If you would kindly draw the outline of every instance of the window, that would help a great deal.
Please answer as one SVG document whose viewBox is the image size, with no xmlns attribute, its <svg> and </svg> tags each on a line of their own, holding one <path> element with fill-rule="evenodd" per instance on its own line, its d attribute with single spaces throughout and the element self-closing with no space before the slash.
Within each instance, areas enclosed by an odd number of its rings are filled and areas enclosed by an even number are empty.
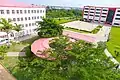
<svg viewBox="0 0 120 80">
<path fill-rule="evenodd" d="M 43 12 L 44 14 L 44 9 Z"/>
<path fill-rule="evenodd" d="M 42 16 L 39 17 L 42 18 Z"/>
<path fill-rule="evenodd" d="M 116 16 L 120 16 L 120 14 L 116 14 Z"/>
<path fill-rule="evenodd" d="M 29 23 L 29 26 L 31 26 L 31 23 Z"/>
<path fill-rule="evenodd" d="M 116 11 L 119 12 L 120 12 L 120 10 Z"/>
<path fill-rule="evenodd" d="M 39 10 L 37 10 L 37 13 L 39 13 Z"/>
<path fill-rule="evenodd" d="M 21 15 L 22 14 L 22 10 L 20 10 Z"/>
<path fill-rule="evenodd" d="M 30 13 L 30 10 L 28 10 L 28 13 Z"/>
<path fill-rule="evenodd" d="M 115 18 L 116 20 L 120 20 L 120 18 Z"/>
<path fill-rule="evenodd" d="M 100 16 L 104 18 L 107 16 Z"/>
<path fill-rule="evenodd" d="M 28 20 L 30 20 L 30 17 L 28 17 Z"/>
<path fill-rule="evenodd" d="M 21 21 L 23 21 L 23 18 L 21 18 Z"/>
<path fill-rule="evenodd" d="M 105 9 L 103 9 L 103 11 L 108 11 Z"/>
<path fill-rule="evenodd" d="M 36 13 L 36 10 L 34 10 L 34 13 Z"/>
<path fill-rule="evenodd" d="M 36 19 L 36 16 L 33 18 Z"/>
<path fill-rule="evenodd" d="M 93 10 L 95 9 L 91 9 L 89 10 Z"/>
<path fill-rule="evenodd" d="M 12 14 L 15 14 L 15 10 L 12 10 Z"/>
<path fill-rule="evenodd" d="M 101 13 L 106 15 L 108 13 Z"/>
<path fill-rule="evenodd" d="M 20 18 L 17 18 L 17 21 L 20 21 Z"/>
<path fill-rule="evenodd" d="M 13 21 L 16 21 L 16 18 L 13 18 Z"/>
<path fill-rule="evenodd" d="M 42 13 L 42 10 L 40 10 L 40 13 Z"/>
<path fill-rule="evenodd" d="M 86 16 L 89 14 L 84 14 Z"/>
<path fill-rule="evenodd" d="M 99 17 L 99 15 L 95 15 L 95 17 Z"/>
<path fill-rule="evenodd" d="M 99 11 L 102 9 L 95 9 Z"/>
<path fill-rule="evenodd" d="M 34 18 L 35 17 L 32 17 L 32 21 Z"/>
<path fill-rule="evenodd" d="M 98 20 L 94 20 L 97 22 L 98 22 Z"/>
<path fill-rule="evenodd" d="M 37 19 L 39 19 L 39 16 L 37 16 Z"/>
<path fill-rule="evenodd" d="M 17 10 L 17 14 L 19 14 L 19 10 Z"/>
<path fill-rule="evenodd" d="M 85 10 L 88 10 L 88 8 L 85 8 Z"/>
<path fill-rule="evenodd" d="M 100 14 L 100 12 L 96 12 L 96 14 Z"/>
<path fill-rule="evenodd" d="M 28 24 L 24 25 L 27 27 L 28 27 Z"/>
<path fill-rule="evenodd" d="M 10 11 L 8 10 L 6 10 L 7 14 L 10 14 Z"/>
<path fill-rule="evenodd" d="M 0 10 L 2 15 L 3 13 L 4 15 L 4 10 Z"/>
<path fill-rule="evenodd" d="M 88 13 L 88 11 L 83 11 L 86 13 Z"/>
<path fill-rule="evenodd" d="M 32 26 L 34 26 L 34 23 L 32 23 Z"/>
<path fill-rule="evenodd" d="M 100 21 L 103 22 L 105 21 Z"/>
<path fill-rule="evenodd" d="M 27 17 L 25 17 L 25 20 L 27 20 Z"/>
<path fill-rule="evenodd" d="M 120 25 L 119 23 L 114 23 L 114 25 Z"/>
<path fill-rule="evenodd" d="M 90 16 L 93 16 L 91 13 Z"/>
<path fill-rule="evenodd" d="M 31 13 L 34 13 L 33 9 L 32 11 L 31 9 Z"/>
<path fill-rule="evenodd" d="M 24 11 L 25 15 L 27 12 L 25 9 Z"/>
<path fill-rule="evenodd" d="M 95 12 L 91 12 L 89 13 L 93 13 Z"/>
</svg>

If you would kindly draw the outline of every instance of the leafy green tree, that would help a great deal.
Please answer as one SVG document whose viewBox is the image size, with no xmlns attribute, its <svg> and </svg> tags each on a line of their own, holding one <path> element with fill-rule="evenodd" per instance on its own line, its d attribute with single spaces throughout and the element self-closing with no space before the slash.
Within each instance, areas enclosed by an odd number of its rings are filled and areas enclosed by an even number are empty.
<svg viewBox="0 0 120 80">
<path fill-rule="evenodd" d="M 12 30 L 20 31 L 21 30 L 19 25 L 15 24 L 17 25 L 15 26 L 12 25 L 12 20 L 8 19 L 7 21 L 5 18 L 1 18 L 0 25 L 1 23 L 0 29 L 6 32 L 7 34 L 8 42 L 8 46 L 10 44 L 9 35 L 9 34 L 11 31 Z"/>
<path fill-rule="evenodd" d="M 120 78 L 119 70 L 114 69 L 115 65 L 105 56 L 104 51 L 105 47 L 104 43 L 100 42 L 96 48 L 95 45 L 92 44 L 84 41 L 79 40 L 81 41 L 72 42 L 68 40 L 70 39 L 64 36 L 63 37 L 57 38 L 52 41 L 51 41 L 50 45 L 52 48 L 52 54 L 56 54 L 57 56 L 52 55 L 57 59 L 52 61 L 51 61 L 34 57 L 32 58 L 24 59 L 19 63 L 20 67 L 16 69 L 15 68 L 14 75 L 18 77 L 18 80 L 21 80 L 20 77 L 24 80 L 119 80 Z M 73 47 L 70 47 L 71 46 Z M 25 75 L 27 76 L 24 76 Z"/>
<path fill-rule="evenodd" d="M 15 25 L 13 29 L 18 32 L 18 36 L 17 36 L 18 38 L 20 34 L 19 33 L 22 29 L 20 24 L 15 23 Z"/>
<path fill-rule="evenodd" d="M 62 26 L 58 24 L 52 19 L 43 19 L 43 21 L 42 22 L 38 22 L 38 28 L 39 26 L 38 31 L 38 35 L 41 37 L 55 37 L 61 35 L 62 35 L 63 30 L 63 26 Z"/>
<path fill-rule="evenodd" d="M 0 59 L 4 59 L 5 54 L 7 51 L 7 47 L 3 45 L 4 46 L 0 46 Z"/>
</svg>

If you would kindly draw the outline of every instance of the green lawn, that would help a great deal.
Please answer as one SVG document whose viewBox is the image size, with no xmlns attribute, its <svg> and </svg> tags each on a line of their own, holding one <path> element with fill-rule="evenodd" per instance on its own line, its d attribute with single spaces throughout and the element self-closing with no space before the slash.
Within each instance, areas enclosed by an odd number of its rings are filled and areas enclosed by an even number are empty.
<svg viewBox="0 0 120 80">
<path fill-rule="evenodd" d="M 116 57 L 116 58 L 120 63 L 120 55 L 118 56 L 117 57 L 114 51 L 115 51 L 115 50 L 119 52 L 120 54 L 120 28 L 116 27 L 112 27 L 112 29 L 110 35 L 110 39 L 108 43 L 107 41 L 107 47 L 110 53 L 115 57 Z"/>
<path fill-rule="evenodd" d="M 63 18 L 59 19 L 53 19 L 59 24 L 61 24 L 73 21 L 75 21 L 75 19 L 70 19 Z"/>
<path fill-rule="evenodd" d="M 36 40 L 40 38 L 39 36 L 35 36 L 35 37 L 28 39 L 19 43 L 13 43 L 7 51 L 10 52 L 18 52 L 23 51 L 23 49 L 31 44 Z"/>
<path fill-rule="evenodd" d="M 19 58 L 20 57 L 5 57 L 5 59 L 4 60 L 0 60 L 0 63 L 4 65 L 9 71 L 13 71 L 11 70 L 18 64 Z"/>
<path fill-rule="evenodd" d="M 81 30 L 73 28 L 67 27 L 66 26 L 65 30 L 70 30 L 75 32 L 84 33 L 91 33 L 95 34 L 103 27 L 101 26 L 97 26 L 94 30 L 90 31 Z"/>
</svg>

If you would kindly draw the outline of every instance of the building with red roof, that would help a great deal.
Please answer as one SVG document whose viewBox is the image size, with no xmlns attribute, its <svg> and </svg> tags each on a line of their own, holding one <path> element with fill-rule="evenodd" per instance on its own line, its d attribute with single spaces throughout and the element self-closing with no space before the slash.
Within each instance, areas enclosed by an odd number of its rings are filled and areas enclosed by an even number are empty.
<svg viewBox="0 0 120 80">
<path fill-rule="evenodd" d="M 9 19 L 10 19 L 14 22 L 11 23 L 15 24 L 14 23 L 20 24 L 22 29 L 19 33 L 14 31 L 14 32 L 11 33 L 13 34 L 9 34 L 10 39 L 13 39 L 19 34 L 21 37 L 29 34 L 35 34 L 36 32 L 36 27 L 37 29 L 36 22 L 38 21 L 42 21 L 42 17 L 45 17 L 46 15 L 46 10 L 45 6 L 41 6 L 32 4 L 28 4 L 21 2 L 17 2 L 13 0 L 1 0 L 0 3 L 0 18 L 4 18 L 8 20 Z"/>
</svg>

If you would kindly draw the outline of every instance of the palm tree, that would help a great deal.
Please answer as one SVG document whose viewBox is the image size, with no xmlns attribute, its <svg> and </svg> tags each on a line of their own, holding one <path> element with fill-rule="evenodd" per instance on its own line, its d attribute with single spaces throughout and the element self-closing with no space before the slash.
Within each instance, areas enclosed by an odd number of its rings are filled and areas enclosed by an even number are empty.
<svg viewBox="0 0 120 80">
<path fill-rule="evenodd" d="M 1 18 L 0 21 L 1 19 L 0 24 L 1 24 L 0 29 L 6 32 L 7 34 L 8 42 L 8 46 L 10 41 L 9 39 L 9 35 L 11 29 L 12 30 L 13 29 L 13 25 L 11 24 L 12 20 L 8 19 L 7 21 L 5 18 Z"/>
<path fill-rule="evenodd" d="M 0 21 L 1 19 L 0 24 L 1 24 L 0 29 L 7 33 L 8 43 L 8 47 L 10 43 L 9 36 L 9 34 L 11 30 L 20 31 L 21 30 L 20 25 L 15 24 L 17 25 L 15 26 L 12 25 L 12 20 L 8 19 L 7 21 L 5 18 L 1 18 Z"/>
<path fill-rule="evenodd" d="M 22 29 L 20 24 L 15 23 L 15 25 L 13 29 L 14 30 L 18 32 L 18 36 L 16 37 L 19 37 L 19 33 Z"/>
</svg>

